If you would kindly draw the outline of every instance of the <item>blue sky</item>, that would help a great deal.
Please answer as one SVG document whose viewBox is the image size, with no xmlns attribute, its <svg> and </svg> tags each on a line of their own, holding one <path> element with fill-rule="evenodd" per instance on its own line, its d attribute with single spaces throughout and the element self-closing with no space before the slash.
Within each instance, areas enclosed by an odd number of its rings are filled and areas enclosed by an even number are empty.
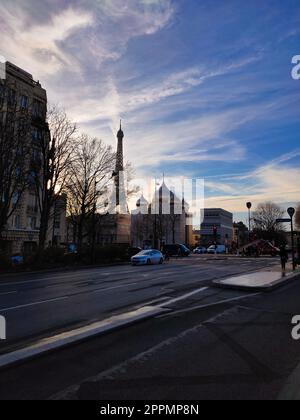
<svg viewBox="0 0 300 420">
<path fill-rule="evenodd" d="M 252 200 L 254 204 L 267 200 L 273 200 L 284 206 L 300 202 L 300 143 L 300 81 L 291 79 L 292 57 L 300 54 L 300 0 L 254 0 L 246 2 L 241 0 L 96 0 L 87 2 L 82 0 L 2 0 L 0 6 L 0 55 L 31 72 L 47 89 L 50 102 L 61 104 L 83 130 L 115 146 L 115 135 L 120 117 L 124 120 L 126 157 L 135 165 L 137 176 L 158 176 L 164 173 L 171 176 L 203 177 L 206 181 L 206 205 L 210 207 L 222 207 L 235 213 L 235 218 L 242 218 L 246 201 Z"/>
</svg>

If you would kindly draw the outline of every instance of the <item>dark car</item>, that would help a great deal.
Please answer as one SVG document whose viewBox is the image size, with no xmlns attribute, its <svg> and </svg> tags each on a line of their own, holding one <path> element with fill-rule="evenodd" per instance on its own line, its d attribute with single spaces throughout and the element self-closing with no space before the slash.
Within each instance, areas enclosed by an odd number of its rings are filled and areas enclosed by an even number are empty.
<svg viewBox="0 0 300 420">
<path fill-rule="evenodd" d="M 163 248 L 163 254 L 168 256 L 171 257 L 177 256 L 178 257 L 186 257 L 190 255 L 192 253 L 191 252 L 185 245 L 179 244 L 174 244 L 170 245 L 165 245 Z"/>
</svg>

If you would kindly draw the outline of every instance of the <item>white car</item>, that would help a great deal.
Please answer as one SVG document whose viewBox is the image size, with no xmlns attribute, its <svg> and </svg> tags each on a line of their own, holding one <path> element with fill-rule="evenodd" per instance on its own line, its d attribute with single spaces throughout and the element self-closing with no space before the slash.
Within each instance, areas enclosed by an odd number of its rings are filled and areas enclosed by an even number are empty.
<svg viewBox="0 0 300 420">
<path fill-rule="evenodd" d="M 207 249 L 204 247 L 196 247 L 198 248 L 194 249 L 193 253 L 196 254 L 203 254 L 207 253 Z"/>
<path fill-rule="evenodd" d="M 132 265 L 146 265 L 163 264 L 164 260 L 163 254 L 160 251 L 156 250 L 145 250 L 132 257 L 131 260 Z"/>
<path fill-rule="evenodd" d="M 214 245 L 210 246 L 207 250 L 207 253 L 210 254 L 224 254 L 226 253 L 226 249 L 225 245 Z"/>
</svg>

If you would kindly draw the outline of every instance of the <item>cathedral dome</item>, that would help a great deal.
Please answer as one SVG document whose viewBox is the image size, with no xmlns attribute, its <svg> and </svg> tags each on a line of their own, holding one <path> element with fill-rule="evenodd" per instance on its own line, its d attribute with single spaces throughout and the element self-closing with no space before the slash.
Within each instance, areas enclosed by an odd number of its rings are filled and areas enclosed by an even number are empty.
<svg viewBox="0 0 300 420">
<path fill-rule="evenodd" d="M 141 207 L 148 206 L 149 204 L 147 200 L 145 199 L 143 195 L 142 195 L 138 200 L 136 204 L 136 207 Z"/>
</svg>

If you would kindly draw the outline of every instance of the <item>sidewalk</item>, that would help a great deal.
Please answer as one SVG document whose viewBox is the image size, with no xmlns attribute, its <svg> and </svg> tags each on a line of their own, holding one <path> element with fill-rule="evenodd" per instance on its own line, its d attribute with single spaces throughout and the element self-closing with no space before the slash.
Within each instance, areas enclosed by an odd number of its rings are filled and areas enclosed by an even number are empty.
<svg viewBox="0 0 300 420">
<path fill-rule="evenodd" d="M 275 268 L 270 271 L 261 271 L 244 275 L 231 277 L 226 279 L 216 280 L 213 283 L 214 286 L 222 288 L 255 292 L 269 292 L 279 287 L 285 286 L 291 282 L 296 280 L 300 280 L 300 268 L 294 272 L 292 270 L 285 273 L 282 273 L 280 268 Z"/>
</svg>

